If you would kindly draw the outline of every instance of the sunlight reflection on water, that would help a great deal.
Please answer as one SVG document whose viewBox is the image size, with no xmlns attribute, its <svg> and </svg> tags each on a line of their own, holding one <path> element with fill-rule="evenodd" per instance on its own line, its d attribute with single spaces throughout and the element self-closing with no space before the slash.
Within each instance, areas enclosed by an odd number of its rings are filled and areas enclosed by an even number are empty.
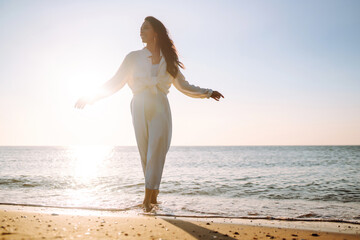
<svg viewBox="0 0 360 240">
<path fill-rule="evenodd" d="M 112 146 L 77 146 L 69 148 L 69 159 L 71 160 L 70 164 L 72 165 L 72 174 L 78 181 L 83 182 L 87 182 L 93 178 L 96 178 L 98 175 L 98 169 L 101 168 L 107 158 L 111 157 L 111 154 L 114 147 Z"/>
</svg>

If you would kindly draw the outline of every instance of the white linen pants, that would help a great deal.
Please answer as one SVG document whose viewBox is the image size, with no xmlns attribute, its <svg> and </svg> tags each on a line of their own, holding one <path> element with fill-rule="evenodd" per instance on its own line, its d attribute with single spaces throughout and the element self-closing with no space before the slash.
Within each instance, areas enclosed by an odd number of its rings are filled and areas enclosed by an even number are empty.
<svg viewBox="0 0 360 240">
<path fill-rule="evenodd" d="M 142 167 L 145 179 L 145 187 L 149 189 L 159 189 L 163 171 L 166 155 L 170 146 L 172 134 L 172 122 L 170 106 L 168 100 L 167 95 L 158 89 L 156 95 L 147 88 L 145 90 L 134 95 L 131 101 L 131 110 L 132 118 L 138 149 L 140 154 Z"/>
</svg>

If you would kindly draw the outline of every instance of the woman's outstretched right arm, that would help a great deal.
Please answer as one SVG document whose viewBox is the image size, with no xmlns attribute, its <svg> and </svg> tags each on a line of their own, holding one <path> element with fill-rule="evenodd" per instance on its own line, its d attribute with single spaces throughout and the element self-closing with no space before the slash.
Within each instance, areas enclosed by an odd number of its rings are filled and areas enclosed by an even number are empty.
<svg viewBox="0 0 360 240">
<path fill-rule="evenodd" d="M 75 104 L 75 108 L 79 108 L 82 109 L 87 104 L 92 104 L 99 100 L 109 96 L 120 90 L 126 83 L 128 79 L 128 75 L 131 64 L 130 53 L 125 56 L 125 57 L 122 63 L 113 77 L 103 84 L 96 93 L 92 94 L 89 96 L 84 96 L 79 99 Z"/>
</svg>

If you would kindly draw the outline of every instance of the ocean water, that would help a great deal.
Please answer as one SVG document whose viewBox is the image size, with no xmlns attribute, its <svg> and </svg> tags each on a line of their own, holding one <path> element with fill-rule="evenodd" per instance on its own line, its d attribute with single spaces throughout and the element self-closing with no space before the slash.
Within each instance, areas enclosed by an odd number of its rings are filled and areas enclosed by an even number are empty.
<svg viewBox="0 0 360 240">
<path fill-rule="evenodd" d="M 165 164 L 158 200 L 160 204 L 153 209 L 152 214 L 182 216 L 205 216 L 310 219 L 332 220 L 360 222 L 360 146 L 209 146 L 190 147 L 171 146 Z M 36 205 L 56 207 L 95 209 L 140 213 L 144 194 L 144 179 L 137 147 L 103 146 L 52 147 L 0 146 L 0 203 L 7 204 Z"/>
</svg>

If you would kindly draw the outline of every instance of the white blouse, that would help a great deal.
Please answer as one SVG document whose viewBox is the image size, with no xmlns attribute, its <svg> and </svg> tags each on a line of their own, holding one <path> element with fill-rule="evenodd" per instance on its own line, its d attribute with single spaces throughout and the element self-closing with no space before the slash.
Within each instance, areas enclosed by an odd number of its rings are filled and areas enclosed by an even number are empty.
<svg viewBox="0 0 360 240">
<path fill-rule="evenodd" d="M 157 71 L 158 71 L 159 64 L 152 64 L 151 76 L 154 77 L 158 76 L 157 75 Z"/>
<path fill-rule="evenodd" d="M 159 64 L 152 64 L 151 58 L 152 54 L 145 46 L 144 49 L 133 51 L 126 55 L 122 63 L 113 77 L 102 86 L 102 91 L 97 94 L 93 99 L 96 100 L 110 95 L 119 90 L 127 83 L 134 95 L 148 88 L 155 94 L 160 90 L 167 95 L 172 84 L 181 92 L 186 95 L 195 98 L 210 98 L 214 90 L 189 84 L 186 80 L 179 67 L 177 75 L 175 79 L 166 69 L 166 62 L 160 49 L 160 56 L 162 56 Z M 158 74 L 153 74 L 154 72 Z"/>
</svg>

